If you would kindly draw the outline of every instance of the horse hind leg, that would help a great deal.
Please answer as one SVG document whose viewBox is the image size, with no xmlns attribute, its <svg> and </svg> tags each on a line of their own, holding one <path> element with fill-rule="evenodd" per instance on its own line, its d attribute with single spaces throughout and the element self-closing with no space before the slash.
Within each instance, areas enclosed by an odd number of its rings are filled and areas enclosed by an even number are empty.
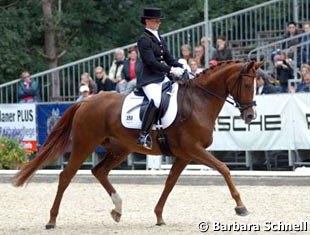
<svg viewBox="0 0 310 235">
<path fill-rule="evenodd" d="M 60 174 L 59 176 L 59 180 L 57 192 L 55 197 L 54 202 L 50 211 L 50 217 L 49 222 L 45 225 L 46 229 L 51 229 L 55 228 L 56 224 L 56 219 L 58 215 L 60 204 L 64 193 L 66 189 L 70 183 L 73 177 L 76 173 L 79 168 L 86 159 L 92 152 L 95 147 L 88 147 L 83 145 L 73 144 L 72 151 L 69 160 L 68 164 Z"/>
<path fill-rule="evenodd" d="M 157 221 L 156 225 L 165 225 L 162 214 L 163 213 L 163 209 L 169 195 L 176 183 L 180 175 L 186 166 L 189 162 L 189 160 L 182 159 L 177 157 L 171 168 L 169 174 L 165 183 L 165 187 L 155 208 L 154 211 L 156 215 Z"/>
<path fill-rule="evenodd" d="M 122 163 L 123 162 L 128 154 L 128 152 L 126 151 L 117 151 L 117 153 L 112 151 L 105 153 L 104 159 L 100 161 L 97 165 L 92 168 L 92 173 L 98 180 L 105 189 L 111 198 L 113 203 L 116 207 L 111 211 L 111 215 L 114 221 L 119 222 L 122 214 L 122 200 L 118 193 L 117 192 L 108 179 L 108 175 L 111 170 Z"/>
</svg>

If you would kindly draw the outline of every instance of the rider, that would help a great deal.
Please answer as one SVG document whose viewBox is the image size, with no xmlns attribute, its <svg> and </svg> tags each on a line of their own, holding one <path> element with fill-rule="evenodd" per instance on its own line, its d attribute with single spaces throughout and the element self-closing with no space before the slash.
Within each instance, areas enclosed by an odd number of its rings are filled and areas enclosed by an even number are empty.
<svg viewBox="0 0 310 235">
<path fill-rule="evenodd" d="M 179 77 L 184 73 L 183 65 L 177 62 L 170 54 L 163 38 L 159 35 L 158 30 L 163 18 L 160 8 L 144 8 L 144 15 L 140 18 L 145 27 L 144 33 L 138 41 L 138 48 L 143 64 L 143 71 L 141 76 L 137 80 L 137 87 L 142 88 L 149 100 L 148 106 L 143 116 L 141 131 L 137 143 L 148 149 L 152 149 L 152 140 L 149 134 L 161 102 L 161 91 L 163 82 L 170 81 L 166 75 L 169 74 Z"/>
</svg>

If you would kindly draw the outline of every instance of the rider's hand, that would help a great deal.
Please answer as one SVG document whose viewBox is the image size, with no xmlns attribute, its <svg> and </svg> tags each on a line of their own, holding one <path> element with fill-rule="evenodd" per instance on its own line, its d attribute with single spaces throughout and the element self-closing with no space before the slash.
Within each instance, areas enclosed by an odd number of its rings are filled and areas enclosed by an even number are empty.
<svg viewBox="0 0 310 235">
<path fill-rule="evenodd" d="M 184 74 L 184 69 L 179 67 L 171 67 L 170 73 L 178 77 L 182 76 L 183 72 Z"/>
</svg>

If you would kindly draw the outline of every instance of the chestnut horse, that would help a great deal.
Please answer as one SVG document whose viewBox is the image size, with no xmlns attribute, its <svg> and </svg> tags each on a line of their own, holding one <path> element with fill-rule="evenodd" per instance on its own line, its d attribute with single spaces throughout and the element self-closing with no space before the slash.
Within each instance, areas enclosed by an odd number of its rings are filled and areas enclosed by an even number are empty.
<svg viewBox="0 0 310 235">
<path fill-rule="evenodd" d="M 205 149 L 212 144 L 212 135 L 215 122 L 228 95 L 232 96 L 240 111 L 242 119 L 247 123 L 256 117 L 253 109 L 254 83 L 256 71 L 262 64 L 255 62 L 246 63 L 230 61 L 220 63 L 217 67 L 206 70 L 191 80 L 179 82 L 178 101 L 178 113 L 174 122 L 165 131 L 169 141 L 171 152 L 176 159 L 171 169 L 162 194 L 155 208 L 155 212 L 157 219 L 157 225 L 165 224 L 162 215 L 164 205 L 179 176 L 187 164 L 192 161 L 212 167 L 222 174 L 236 203 L 236 214 L 241 215 L 247 215 L 247 210 L 231 177 L 228 167 Z M 115 207 L 110 213 L 116 222 L 120 221 L 122 210 L 122 200 L 108 179 L 108 175 L 111 170 L 125 160 L 127 155 L 132 152 L 137 152 L 145 154 L 160 155 L 161 151 L 157 143 L 153 142 L 153 148 L 148 150 L 136 144 L 139 130 L 124 128 L 121 123 L 121 110 L 125 95 L 114 92 L 103 92 L 83 102 L 74 104 L 67 110 L 49 135 L 45 143 L 34 159 L 21 169 L 14 177 L 14 186 L 21 186 L 28 180 L 38 168 L 60 157 L 65 151 L 68 145 L 72 144 L 72 151 L 68 164 L 60 174 L 58 187 L 56 196 L 50 212 L 50 218 L 46 228 L 54 228 L 63 194 L 75 174 L 84 161 L 94 150 L 97 146 L 102 145 L 107 151 L 105 158 L 92 169 L 93 174 L 109 194 Z M 156 131 L 152 131 L 152 138 L 155 139 Z"/>
</svg>

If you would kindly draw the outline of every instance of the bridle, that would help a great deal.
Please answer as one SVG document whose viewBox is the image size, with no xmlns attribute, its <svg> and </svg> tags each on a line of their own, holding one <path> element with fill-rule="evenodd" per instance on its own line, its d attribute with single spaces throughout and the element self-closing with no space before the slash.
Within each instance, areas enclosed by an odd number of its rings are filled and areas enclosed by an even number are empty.
<svg viewBox="0 0 310 235">
<path fill-rule="evenodd" d="M 247 101 L 243 101 L 243 102 L 238 99 L 234 98 L 232 98 L 235 104 L 235 107 L 239 109 L 241 113 L 242 113 L 249 108 L 256 106 L 256 102 L 255 100 Z M 243 77 L 253 77 L 249 74 L 245 72 L 245 68 L 247 67 L 247 64 L 245 64 L 241 72 L 240 73 L 239 77 L 237 78 L 235 83 L 232 89 L 233 90 L 234 90 L 236 85 L 238 85 L 238 88 L 237 97 L 240 97 L 241 95 L 241 86 Z M 238 81 L 240 80 L 241 82 Z"/>
<path fill-rule="evenodd" d="M 221 96 L 215 93 L 204 87 L 200 86 L 199 86 L 202 90 L 211 95 L 221 100 L 230 104 L 239 109 L 240 112 L 242 113 L 249 108 L 256 106 L 256 102 L 255 100 L 247 101 L 243 101 L 243 102 L 238 99 L 229 96 L 228 99 Z M 251 74 L 246 73 L 246 69 L 248 64 L 247 62 L 243 67 L 240 73 L 233 86 L 232 90 L 234 90 L 237 85 L 238 85 L 238 88 L 237 97 L 240 97 L 241 95 L 241 82 L 238 82 L 244 77 L 253 77 L 249 75 Z"/>
</svg>

